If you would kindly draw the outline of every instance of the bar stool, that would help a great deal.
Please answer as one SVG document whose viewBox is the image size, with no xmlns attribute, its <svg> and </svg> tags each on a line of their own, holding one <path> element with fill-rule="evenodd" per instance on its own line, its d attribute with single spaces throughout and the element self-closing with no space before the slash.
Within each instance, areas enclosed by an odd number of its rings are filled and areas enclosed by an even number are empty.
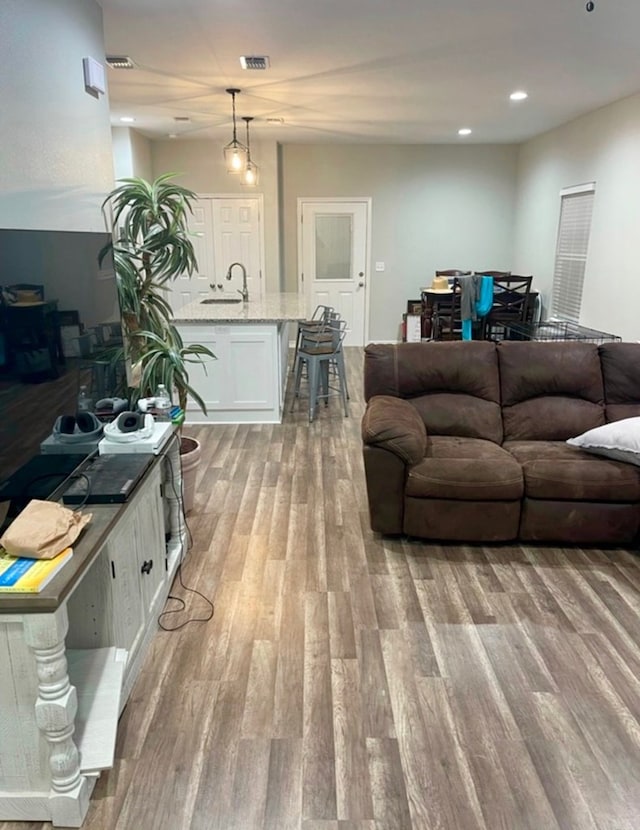
<svg viewBox="0 0 640 830">
<path fill-rule="evenodd" d="M 317 323 L 313 326 L 308 325 L 309 321 L 302 324 L 302 328 L 299 333 L 299 341 L 297 345 L 298 350 L 299 344 L 303 339 L 308 338 L 315 339 L 316 345 L 319 339 L 330 343 L 332 338 L 332 334 L 328 325 L 333 321 L 340 320 L 340 314 L 332 308 L 325 306 L 324 318 L 319 325 Z M 329 362 L 329 374 L 335 376 L 337 375 L 336 359 Z M 350 400 L 350 396 L 346 374 L 344 371 L 343 376 L 345 387 L 347 400 Z M 297 350 L 292 371 L 295 373 L 297 367 Z"/>
<path fill-rule="evenodd" d="M 311 318 L 307 320 L 298 322 L 298 326 L 292 371 L 294 375 L 298 365 L 298 353 L 303 337 L 305 333 L 316 333 L 326 325 L 335 313 L 334 308 L 330 306 L 320 304 L 316 307 Z"/>
<path fill-rule="evenodd" d="M 341 395 L 345 416 L 348 417 L 346 374 L 342 347 L 347 328 L 346 320 L 332 320 L 317 332 L 309 333 L 302 338 L 298 354 L 295 378 L 294 394 L 290 412 L 294 411 L 295 401 L 300 395 L 300 389 L 303 371 L 306 367 L 309 395 L 309 423 L 314 420 L 319 398 L 324 398 L 326 406 L 331 395 Z M 336 379 L 338 386 L 332 386 L 331 382 L 332 376 Z"/>
</svg>

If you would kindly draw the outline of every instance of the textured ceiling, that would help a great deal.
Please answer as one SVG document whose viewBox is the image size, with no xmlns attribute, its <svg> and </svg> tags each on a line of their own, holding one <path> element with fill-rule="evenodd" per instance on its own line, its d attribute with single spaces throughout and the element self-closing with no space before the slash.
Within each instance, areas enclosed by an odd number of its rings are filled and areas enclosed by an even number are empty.
<svg viewBox="0 0 640 830">
<path fill-rule="evenodd" d="M 209 138 L 219 140 L 230 137 L 231 101 L 224 88 L 234 86 L 243 90 L 237 100 L 237 115 L 254 116 L 252 138 L 291 142 L 429 143 L 468 142 L 520 142 L 589 111 L 640 90 L 640 64 L 637 40 L 640 29 L 639 0 L 595 0 L 596 9 L 588 14 L 582 0 L 338 0 L 102 0 L 107 54 L 127 54 L 137 63 L 134 71 L 108 70 L 109 91 L 114 125 L 124 116 L 135 117 L 134 127 L 149 137 Z M 238 57 L 242 55 L 268 55 L 272 66 L 266 71 L 242 71 Z M 510 91 L 527 89 L 530 99 L 517 105 L 508 100 Z M 473 133 L 463 140 L 456 134 L 459 127 L 471 127 Z M 267 118 L 283 119 L 283 124 L 269 124 Z M 189 117 L 187 124 L 174 121 L 180 115 Z"/>
</svg>

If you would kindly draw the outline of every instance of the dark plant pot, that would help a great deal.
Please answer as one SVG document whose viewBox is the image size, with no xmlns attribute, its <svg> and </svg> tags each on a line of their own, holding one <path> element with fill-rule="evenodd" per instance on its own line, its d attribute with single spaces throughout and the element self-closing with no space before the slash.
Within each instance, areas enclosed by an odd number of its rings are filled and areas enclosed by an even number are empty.
<svg viewBox="0 0 640 830">
<path fill-rule="evenodd" d="M 180 454 L 183 482 L 183 490 L 184 508 L 185 514 L 190 512 L 194 506 L 196 477 L 201 454 L 201 445 L 196 439 L 186 436 L 182 436 L 180 446 Z"/>
</svg>

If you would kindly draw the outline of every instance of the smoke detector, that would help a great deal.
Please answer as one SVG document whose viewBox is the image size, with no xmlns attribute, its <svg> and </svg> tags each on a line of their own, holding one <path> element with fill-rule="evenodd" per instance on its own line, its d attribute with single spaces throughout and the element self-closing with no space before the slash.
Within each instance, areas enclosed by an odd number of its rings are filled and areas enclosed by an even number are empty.
<svg viewBox="0 0 640 830">
<path fill-rule="evenodd" d="M 240 62 L 242 69 L 249 70 L 266 70 L 270 65 L 268 56 L 240 56 Z"/>
<path fill-rule="evenodd" d="M 111 68 L 116 69 L 134 69 L 135 65 L 133 61 L 130 57 L 126 56 L 106 56 L 106 62 Z"/>
</svg>

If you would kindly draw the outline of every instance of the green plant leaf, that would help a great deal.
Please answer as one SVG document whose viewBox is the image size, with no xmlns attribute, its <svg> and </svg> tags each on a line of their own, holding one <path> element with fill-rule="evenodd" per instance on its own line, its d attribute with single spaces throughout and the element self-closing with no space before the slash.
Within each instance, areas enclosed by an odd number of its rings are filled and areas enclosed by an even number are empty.
<svg viewBox="0 0 640 830">
<path fill-rule="evenodd" d="M 198 268 L 188 223 L 196 193 L 173 182 L 176 174 L 167 172 L 150 182 L 138 177 L 123 178 L 103 202 L 102 208 L 107 226 L 111 228 L 112 240 L 100 250 L 98 258 L 101 265 L 108 256 L 113 258 L 121 310 L 126 354 L 140 371 L 139 388 L 131 390 L 132 404 L 138 397 L 153 395 L 158 384 L 163 382 L 168 390 L 177 392 L 180 404 L 184 408 L 189 394 L 206 415 L 206 406 L 189 381 L 188 364 L 199 363 L 206 366 L 206 359 L 215 359 L 215 355 L 205 346 L 193 345 L 185 347 L 172 319 L 172 310 L 166 298 L 166 284 L 180 276 L 191 276 Z"/>
</svg>

